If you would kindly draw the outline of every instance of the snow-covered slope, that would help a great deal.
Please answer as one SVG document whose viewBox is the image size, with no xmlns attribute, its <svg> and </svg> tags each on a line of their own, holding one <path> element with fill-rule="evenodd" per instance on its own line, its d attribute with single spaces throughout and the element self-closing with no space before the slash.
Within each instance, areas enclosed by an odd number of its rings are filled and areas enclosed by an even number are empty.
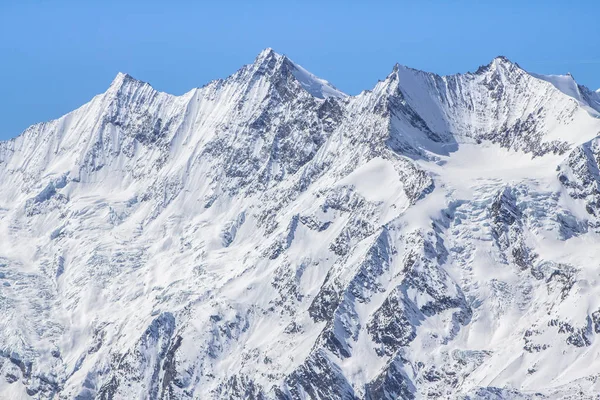
<svg viewBox="0 0 600 400">
<path fill-rule="evenodd" d="M 372 90 L 350 97 L 269 48 L 235 74 L 179 96 L 162 93 L 128 75 L 119 74 L 106 92 L 58 120 L 34 125 L 12 141 L 0 142 L 0 328 L 0 398 L 121 399 L 382 399 L 445 398 L 486 399 L 593 398 L 600 389 L 600 251 L 600 127 L 598 95 L 569 78 L 534 75 L 501 56 L 473 73 L 441 76 L 398 66 Z"/>
</svg>

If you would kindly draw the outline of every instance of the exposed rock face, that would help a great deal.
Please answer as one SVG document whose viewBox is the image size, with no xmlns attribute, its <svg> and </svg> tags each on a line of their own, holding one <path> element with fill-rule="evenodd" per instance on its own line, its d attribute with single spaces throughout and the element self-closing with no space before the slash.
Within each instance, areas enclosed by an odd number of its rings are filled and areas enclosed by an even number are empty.
<svg viewBox="0 0 600 400">
<path fill-rule="evenodd" d="M 350 97 L 269 48 L 235 74 L 179 96 L 165 94 L 125 74 L 118 74 L 108 90 L 87 104 L 57 120 L 32 126 L 16 139 L 0 143 L 0 309 L 4 317 L 0 331 L 0 397 L 52 399 L 409 399 L 432 398 L 485 399 L 592 398 L 599 390 L 600 290 L 597 286 L 600 224 L 600 101 L 597 94 L 567 79 L 530 74 L 501 56 L 473 73 L 443 77 L 399 66 L 372 90 Z"/>
</svg>

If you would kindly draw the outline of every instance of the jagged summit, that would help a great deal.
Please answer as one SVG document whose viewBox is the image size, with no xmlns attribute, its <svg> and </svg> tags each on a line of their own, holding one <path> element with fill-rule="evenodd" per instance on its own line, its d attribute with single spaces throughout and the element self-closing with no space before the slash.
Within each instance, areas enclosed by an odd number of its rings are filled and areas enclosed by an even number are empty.
<svg viewBox="0 0 600 400">
<path fill-rule="evenodd" d="M 108 89 L 119 89 L 126 85 L 130 85 L 132 84 L 137 86 L 148 85 L 148 83 L 137 79 L 126 73 L 118 72 L 117 74 L 111 83 Z"/>
<path fill-rule="evenodd" d="M 475 72 L 468 72 L 467 74 L 479 75 L 491 70 L 496 70 L 499 68 L 506 70 L 511 70 L 518 69 L 522 70 L 520 66 L 516 63 L 511 61 L 505 56 L 500 55 L 492 59 L 488 64 L 480 66 Z"/>
<path fill-rule="evenodd" d="M 269 71 L 272 73 L 277 69 L 285 68 L 289 70 L 307 92 L 316 97 L 323 99 L 329 97 L 337 97 L 342 98 L 348 96 L 336 88 L 327 81 L 319 78 L 291 60 L 287 56 L 276 53 L 272 48 L 266 48 L 257 56 L 253 65 L 261 72 Z"/>
<path fill-rule="evenodd" d="M 596 93 L 577 83 L 572 75 L 544 75 L 526 71 L 518 63 L 511 61 L 506 56 L 498 56 L 485 66 L 481 66 L 476 72 L 460 73 L 442 76 L 435 73 L 426 72 L 399 64 L 395 64 L 392 71 L 379 87 L 389 87 L 385 90 L 398 90 L 408 96 L 406 100 L 410 103 L 411 98 L 415 102 L 414 106 L 417 110 L 424 105 L 431 111 L 441 107 L 445 108 L 449 104 L 456 101 L 445 97 L 452 96 L 452 90 L 458 90 L 469 96 L 470 93 L 478 93 L 482 90 L 496 92 L 495 96 L 509 96 L 520 93 L 529 86 L 540 86 L 540 81 L 544 82 L 540 87 L 548 86 L 544 89 L 553 88 L 565 96 L 564 100 L 573 99 L 580 103 L 585 109 L 595 115 L 600 111 L 600 100 Z M 442 98 L 442 104 L 430 101 L 436 97 Z M 555 96 L 558 102 L 561 95 L 548 93 L 544 96 Z M 430 113 L 420 109 L 419 113 Z M 450 89 L 449 85 L 456 86 Z M 505 108 L 504 112 L 511 111 Z M 445 120 L 452 117 L 448 115 Z"/>
<path fill-rule="evenodd" d="M 271 69 L 275 68 L 278 62 L 280 63 L 288 58 L 286 56 L 277 53 L 271 48 L 266 48 L 260 52 L 257 56 L 254 61 L 253 66 L 258 69 Z"/>
<path fill-rule="evenodd" d="M 487 64 L 479 67 L 476 72 L 458 73 L 446 75 L 440 75 L 434 72 L 430 72 L 421 70 L 398 63 L 396 63 L 393 67 L 391 74 L 396 73 L 400 70 L 408 70 L 420 73 L 426 75 L 431 75 L 443 78 L 443 77 L 448 78 L 459 76 L 467 74 L 475 74 L 477 75 L 492 69 L 502 68 L 511 70 L 515 68 L 522 69 L 517 63 L 513 62 L 504 56 L 498 56 L 493 59 Z"/>
<path fill-rule="evenodd" d="M 285 55 L 275 52 L 273 48 L 268 47 L 264 49 L 255 57 L 254 65 L 260 65 L 265 63 L 266 61 L 274 59 L 276 60 L 285 59 L 289 59 Z"/>
<path fill-rule="evenodd" d="M 289 71 L 306 91 L 315 97 L 322 99 L 329 97 L 345 98 L 349 96 L 339 90 L 329 82 L 314 75 L 298 64 L 294 62 L 285 55 L 276 52 L 271 48 L 265 48 L 256 57 L 253 63 L 248 66 L 260 74 L 276 75 Z M 562 75 L 543 75 L 529 72 L 524 70 L 516 63 L 510 60 L 505 56 L 500 55 L 496 57 L 486 65 L 479 67 L 476 72 L 467 74 L 480 75 L 488 71 L 500 71 L 504 74 L 519 73 L 525 73 L 548 82 L 552 84 L 563 93 L 585 103 L 587 101 L 577 90 L 578 85 L 570 74 Z M 442 76 L 432 72 L 427 72 L 397 63 L 393 67 L 392 72 L 387 76 L 386 81 L 398 81 L 403 72 L 409 72 L 423 76 L 432 76 L 445 79 L 450 79 L 462 76 L 462 73 Z M 119 72 L 110 85 L 109 90 L 117 90 L 123 86 L 132 84 L 136 86 L 150 85 L 146 82 L 137 79 L 126 73 Z M 594 93 L 600 93 L 599 89 Z M 596 104 L 592 108 L 597 109 Z"/>
<path fill-rule="evenodd" d="M 326 80 L 319 78 L 291 60 L 287 56 L 277 53 L 271 48 L 266 48 L 258 54 L 253 63 L 243 68 L 231 76 L 236 76 L 246 67 L 258 74 L 273 77 L 280 77 L 281 74 L 291 73 L 304 89 L 316 98 L 323 99 L 330 97 L 342 98 L 348 96 L 336 88 Z M 119 72 L 110 85 L 108 90 L 112 92 L 117 91 L 127 86 L 134 86 L 138 87 L 146 85 L 151 86 L 146 82 L 137 79 L 126 73 Z"/>
<path fill-rule="evenodd" d="M 489 65 L 493 64 L 498 65 L 502 64 L 507 65 L 513 65 L 518 66 L 518 64 L 512 61 L 507 57 L 503 55 L 501 55 L 494 57 L 494 58 L 489 64 Z"/>
</svg>

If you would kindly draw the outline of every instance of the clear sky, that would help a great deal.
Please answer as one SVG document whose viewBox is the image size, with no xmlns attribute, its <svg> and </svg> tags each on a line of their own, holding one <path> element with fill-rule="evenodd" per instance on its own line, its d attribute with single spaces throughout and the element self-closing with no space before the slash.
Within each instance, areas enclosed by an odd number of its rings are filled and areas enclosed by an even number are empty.
<svg viewBox="0 0 600 400">
<path fill-rule="evenodd" d="M 443 74 L 472 71 L 501 54 L 534 72 L 559 74 L 571 72 L 577 81 L 595 90 L 600 88 L 600 1 L 507 0 L 489 1 L 338 1 L 334 0 L 276 1 L 99 1 L 36 1 L 0 0 L 0 140 L 14 137 L 31 124 L 59 117 L 83 104 L 106 89 L 118 71 L 126 72 L 166 92 L 180 94 L 216 78 L 224 78 L 254 59 L 263 48 L 272 47 L 349 94 L 372 88 L 378 79 L 384 79 L 396 62 L 412 67 Z"/>
</svg>

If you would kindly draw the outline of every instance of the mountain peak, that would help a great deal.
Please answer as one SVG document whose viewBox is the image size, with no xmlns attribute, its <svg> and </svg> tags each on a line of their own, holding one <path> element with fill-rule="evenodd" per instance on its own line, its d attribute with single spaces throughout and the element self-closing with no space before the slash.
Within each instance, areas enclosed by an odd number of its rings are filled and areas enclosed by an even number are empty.
<svg viewBox="0 0 600 400">
<path fill-rule="evenodd" d="M 497 56 L 492 60 L 492 64 L 493 63 L 499 64 L 497 63 L 506 64 L 516 64 L 511 61 L 505 56 L 501 55 Z"/>
<path fill-rule="evenodd" d="M 117 74 L 111 83 L 109 87 L 109 91 L 117 91 L 126 86 L 132 85 L 137 86 L 149 85 L 148 83 L 137 79 L 126 73 L 118 72 Z"/>
<path fill-rule="evenodd" d="M 286 57 L 280 54 L 275 52 L 272 48 L 268 47 L 261 51 L 257 56 L 253 64 L 258 67 L 265 66 L 275 66 L 274 62 L 276 62 L 279 60 L 286 59 Z"/>
<path fill-rule="evenodd" d="M 112 87 L 118 87 L 131 80 L 135 80 L 132 76 L 126 73 L 120 72 L 119 71 L 113 80 L 110 85 Z"/>
<path fill-rule="evenodd" d="M 499 55 L 493 59 L 486 65 L 482 65 L 476 70 L 474 74 L 480 74 L 490 70 L 506 69 L 511 70 L 517 68 L 522 69 L 517 63 L 513 62 L 503 55 Z"/>
<path fill-rule="evenodd" d="M 490 62 L 489 66 L 498 68 L 499 67 L 508 68 L 510 69 L 515 68 L 522 69 L 519 65 L 518 63 L 512 61 L 505 56 L 501 55 L 500 55 L 496 57 Z"/>
<path fill-rule="evenodd" d="M 291 74 L 306 91 L 315 97 L 323 99 L 329 97 L 347 97 L 347 95 L 336 88 L 327 81 L 316 76 L 298 64 L 289 59 L 287 56 L 279 54 L 269 47 L 260 52 L 254 61 L 253 66 L 259 74 L 263 74 L 267 73 L 271 75 L 286 71 Z"/>
<path fill-rule="evenodd" d="M 264 49 L 258 54 L 257 59 L 264 58 L 275 55 L 277 55 L 277 53 L 270 47 L 268 47 Z"/>
</svg>

